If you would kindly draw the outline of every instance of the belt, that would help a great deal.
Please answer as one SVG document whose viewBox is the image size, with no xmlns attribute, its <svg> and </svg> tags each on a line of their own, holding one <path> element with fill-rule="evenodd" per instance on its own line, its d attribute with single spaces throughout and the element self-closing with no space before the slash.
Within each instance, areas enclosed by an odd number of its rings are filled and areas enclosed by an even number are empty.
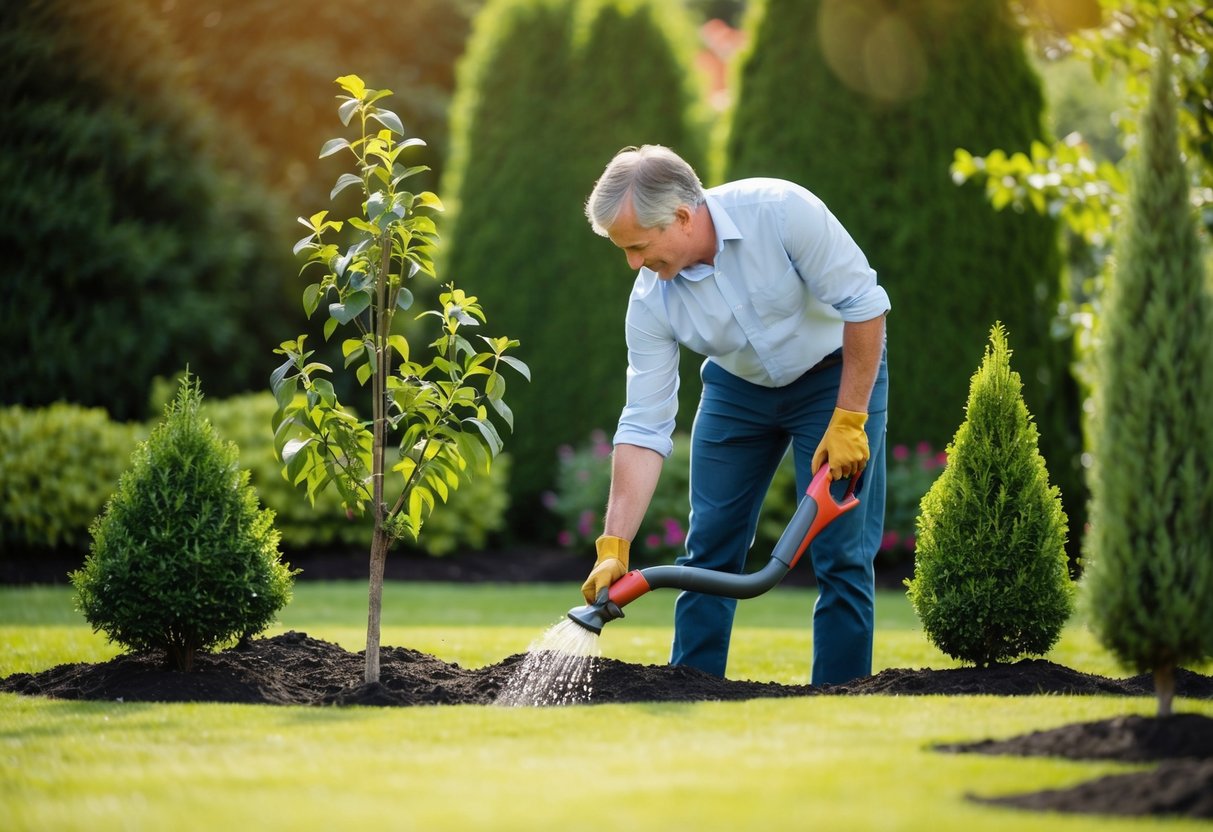
<svg viewBox="0 0 1213 832">
<path fill-rule="evenodd" d="M 826 356 L 817 363 L 807 370 L 805 374 L 814 374 L 841 364 L 843 360 L 841 350 L 838 350 Z"/>
</svg>

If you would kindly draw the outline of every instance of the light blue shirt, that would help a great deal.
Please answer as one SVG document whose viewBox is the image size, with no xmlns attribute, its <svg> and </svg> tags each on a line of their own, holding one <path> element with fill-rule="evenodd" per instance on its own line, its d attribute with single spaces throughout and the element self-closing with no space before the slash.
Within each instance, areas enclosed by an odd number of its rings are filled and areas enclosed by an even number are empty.
<svg viewBox="0 0 1213 832">
<path fill-rule="evenodd" d="M 780 179 L 744 179 L 707 190 L 707 203 L 717 236 L 717 252 L 712 265 L 696 264 L 663 282 L 652 270 L 640 268 L 630 297 L 626 318 L 628 362 L 626 403 L 614 437 L 615 444 L 633 444 L 669 456 L 677 408 L 679 345 L 684 345 L 738 377 L 768 388 L 788 385 L 842 344 L 843 322 L 875 319 L 890 309 L 889 299 L 862 251 L 821 200 L 801 186 Z"/>
</svg>

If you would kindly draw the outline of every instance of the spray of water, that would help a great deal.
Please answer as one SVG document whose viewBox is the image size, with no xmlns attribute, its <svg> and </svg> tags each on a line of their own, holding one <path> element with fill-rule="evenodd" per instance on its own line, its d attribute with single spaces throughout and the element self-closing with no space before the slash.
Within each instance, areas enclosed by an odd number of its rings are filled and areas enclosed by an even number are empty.
<svg viewBox="0 0 1213 832">
<path fill-rule="evenodd" d="M 496 704 L 515 707 L 568 705 L 588 702 L 592 695 L 592 679 L 595 661 L 601 654 L 598 635 L 565 618 L 550 628 L 529 647 L 526 655 L 497 697 Z"/>
</svg>

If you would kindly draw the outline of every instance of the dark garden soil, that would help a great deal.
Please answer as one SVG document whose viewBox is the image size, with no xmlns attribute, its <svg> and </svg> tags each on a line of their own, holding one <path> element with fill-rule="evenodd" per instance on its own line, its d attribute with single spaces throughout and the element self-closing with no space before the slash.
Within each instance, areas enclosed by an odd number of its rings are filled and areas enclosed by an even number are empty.
<svg viewBox="0 0 1213 832">
<path fill-rule="evenodd" d="M 212 654 L 199 654 L 190 674 L 167 670 L 161 655 L 133 654 L 96 664 L 68 664 L 33 674 L 18 673 L 0 680 L 0 691 L 64 699 L 173 702 L 196 701 L 281 705 L 411 706 L 453 704 L 492 704 L 526 658 L 521 653 L 480 669 L 468 669 L 404 647 L 382 648 L 380 683 L 363 684 L 363 656 L 295 631 Z M 1164 814 L 1213 819 L 1213 718 L 1181 713 L 1161 720 L 1132 716 L 1068 726 L 1009 739 L 937 747 L 944 752 L 1101 759 L 1135 763 L 1158 761 L 1153 769 L 1105 777 L 1069 789 L 1010 796 L 972 796 L 974 801 L 1032 810 L 1129 815 Z M 1076 695 L 1153 696 L 1153 681 L 1148 675 L 1117 679 L 1085 674 L 1040 659 L 993 667 L 932 670 L 889 669 L 848 684 L 820 687 L 716 678 L 689 668 L 639 665 L 608 659 L 595 659 L 590 703 L 737 701 L 750 699 L 823 695 Z M 534 559 L 497 552 L 473 558 L 415 559 L 389 559 L 389 577 L 407 580 L 496 581 L 580 581 L 585 565 L 575 558 L 548 556 Z M 345 552 L 290 561 L 311 578 L 355 577 L 364 566 Z M 1181 669 L 1177 674 L 1177 696 L 1213 700 L 1213 678 Z"/>
</svg>

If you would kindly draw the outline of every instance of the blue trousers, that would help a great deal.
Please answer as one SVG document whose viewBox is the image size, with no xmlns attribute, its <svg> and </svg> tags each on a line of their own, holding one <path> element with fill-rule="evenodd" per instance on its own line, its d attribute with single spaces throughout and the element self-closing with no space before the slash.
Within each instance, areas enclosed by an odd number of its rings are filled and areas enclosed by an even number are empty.
<svg viewBox="0 0 1213 832">
<path fill-rule="evenodd" d="M 702 368 L 703 392 L 693 426 L 690 477 L 691 512 L 685 553 L 676 563 L 735 573 L 742 572 L 755 535 L 762 503 L 775 473 L 790 444 L 794 457 L 798 493 L 802 500 L 811 477 L 811 460 L 835 409 L 841 376 L 841 364 L 808 373 L 783 388 L 767 388 L 742 380 L 709 361 Z M 857 490 L 861 505 L 832 522 L 816 537 L 799 569 L 810 559 L 820 592 L 813 613 L 813 652 L 811 681 L 813 685 L 841 683 L 871 674 L 874 615 L 874 561 L 883 531 L 885 495 L 885 443 L 887 408 L 887 365 L 883 359 L 870 401 L 867 425 L 870 458 Z M 736 599 L 683 591 L 676 601 L 671 664 L 692 666 L 721 677 L 725 673 Z M 834 482 L 835 497 L 840 497 L 847 483 Z"/>
</svg>

